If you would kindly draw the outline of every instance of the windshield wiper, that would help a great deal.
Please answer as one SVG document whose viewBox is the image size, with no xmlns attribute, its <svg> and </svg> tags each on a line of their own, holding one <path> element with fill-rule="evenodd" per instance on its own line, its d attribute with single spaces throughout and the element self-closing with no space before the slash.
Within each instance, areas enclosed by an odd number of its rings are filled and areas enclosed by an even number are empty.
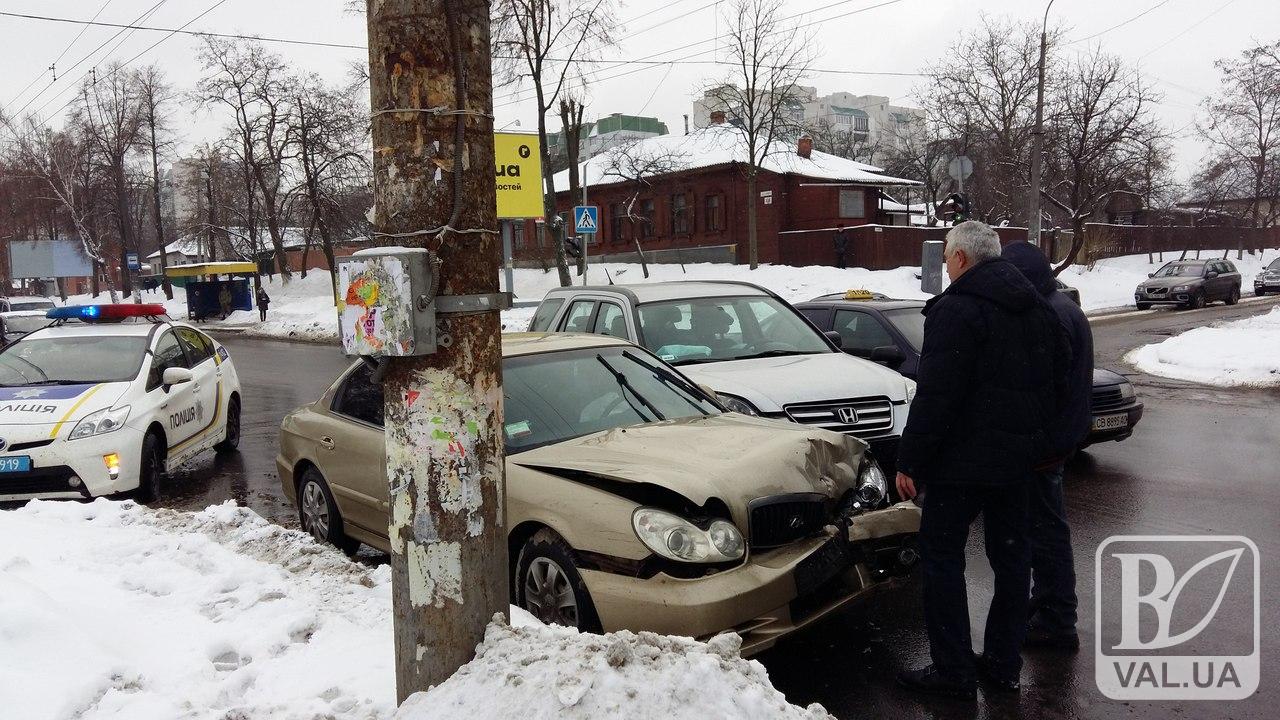
<svg viewBox="0 0 1280 720">
<path fill-rule="evenodd" d="M 797 350 L 769 350 L 749 355 L 739 356 L 732 359 L 735 360 L 756 359 L 768 357 L 793 356 L 798 355 L 806 355 L 815 354 L 814 352 Z"/>
<path fill-rule="evenodd" d="M 597 353 L 597 359 L 615 378 L 623 390 L 623 397 L 637 414 L 648 423 L 653 421 L 649 418 L 645 418 L 644 414 L 627 398 L 627 390 L 647 408 L 660 420 L 666 420 L 665 416 L 650 402 L 635 389 L 625 375 L 606 360 L 602 354 Z"/>
<path fill-rule="evenodd" d="M 678 374 L 660 366 L 651 365 L 629 351 L 624 351 L 623 356 L 641 366 L 653 372 L 658 379 L 668 386 L 681 390 L 685 393 L 697 397 L 703 394 L 701 390 L 697 389 L 693 384 Z M 696 410 L 705 414 L 705 409 L 683 394 L 679 393 L 676 394 Z"/>
</svg>

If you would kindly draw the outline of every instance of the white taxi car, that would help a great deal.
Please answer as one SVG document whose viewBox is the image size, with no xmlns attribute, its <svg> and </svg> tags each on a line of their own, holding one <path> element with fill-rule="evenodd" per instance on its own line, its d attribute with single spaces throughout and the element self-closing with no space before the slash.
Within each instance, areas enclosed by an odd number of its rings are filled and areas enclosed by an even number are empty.
<svg viewBox="0 0 1280 720">
<path fill-rule="evenodd" d="M 234 450 L 240 439 L 241 386 L 227 350 L 218 342 L 188 325 L 170 322 L 162 305 L 117 304 L 62 307 L 48 310 L 49 326 L 29 334 L 0 350 L 0 501 L 40 498 L 87 498 L 135 490 L 144 499 L 155 498 L 166 473 L 206 449 Z"/>
</svg>

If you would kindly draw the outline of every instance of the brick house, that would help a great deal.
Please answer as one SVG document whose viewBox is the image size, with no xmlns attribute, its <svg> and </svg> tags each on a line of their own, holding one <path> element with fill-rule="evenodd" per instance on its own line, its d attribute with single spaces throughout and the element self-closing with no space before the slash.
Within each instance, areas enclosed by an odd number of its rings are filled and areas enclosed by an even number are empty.
<svg viewBox="0 0 1280 720">
<path fill-rule="evenodd" d="M 738 127 L 718 122 L 685 135 L 669 135 L 651 138 L 605 152 L 584 162 L 580 174 L 588 191 L 588 203 L 600 207 L 600 227 L 589 247 L 592 256 L 631 253 L 638 237 L 645 251 L 660 257 L 665 250 L 719 249 L 719 258 L 748 262 L 748 229 L 746 162 L 748 155 L 745 135 Z M 877 167 L 814 151 L 808 137 L 795 143 L 776 141 L 757 178 L 758 251 L 760 262 L 777 263 L 782 260 L 781 244 L 796 236 L 813 234 L 831 236 L 837 225 L 905 224 L 900 207 L 886 191 L 920 186 L 916 181 L 883 175 Z M 515 238 L 514 258 L 526 265 L 553 255 L 538 222 L 524 222 Z M 557 207 L 566 223 L 571 210 L 567 170 L 556 175 Z M 661 165 L 667 171 L 646 176 L 635 167 Z M 634 202 L 630 216 L 626 208 Z"/>
</svg>

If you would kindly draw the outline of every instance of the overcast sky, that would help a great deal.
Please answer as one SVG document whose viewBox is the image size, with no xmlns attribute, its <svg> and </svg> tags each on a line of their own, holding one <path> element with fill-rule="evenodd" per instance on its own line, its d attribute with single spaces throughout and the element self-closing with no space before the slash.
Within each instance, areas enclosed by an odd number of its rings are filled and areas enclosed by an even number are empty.
<svg viewBox="0 0 1280 720">
<path fill-rule="evenodd" d="M 1236 54 L 1254 42 L 1280 40 L 1280 1 L 1264 0 L 1055 0 L 1049 20 L 1067 25 L 1069 39 L 1086 38 L 1149 10 L 1141 19 L 1068 49 L 1076 52 L 1096 43 L 1138 65 L 1166 97 L 1159 111 L 1168 128 L 1184 131 L 1176 147 L 1183 176 L 1202 154 L 1192 128 L 1199 102 L 1218 86 L 1213 60 Z M 1040 20 L 1045 5 L 1038 0 L 787 0 L 784 13 L 811 25 L 818 56 L 808 82 L 824 94 L 837 91 L 883 95 L 907 105 L 921 78 L 853 73 L 914 73 L 939 57 L 954 40 L 978 26 L 980 13 Z M 588 118 L 616 113 L 655 115 L 678 133 L 700 87 L 724 70 L 707 62 L 718 57 L 713 39 L 725 28 L 714 0 L 632 0 L 618 11 L 625 24 L 621 41 L 602 56 L 609 60 L 688 58 L 682 63 L 659 65 L 602 65 L 588 92 Z M 213 7 L 189 29 L 364 45 L 364 18 L 344 12 L 345 0 L 119 0 L 0 0 L 4 11 L 88 20 L 101 10 L 100 21 L 130 24 L 159 4 L 142 24 L 174 29 Z M 0 17 L 0 102 L 8 112 L 16 112 L 38 95 L 26 110 L 54 114 L 69 101 L 76 81 L 93 66 L 105 66 L 109 59 L 130 60 L 164 37 L 165 33 L 120 31 L 95 26 L 83 32 L 75 25 Z M 133 62 L 161 64 L 176 85 L 189 87 L 199 75 L 197 38 L 178 35 L 168 39 Z M 271 44 L 274 49 L 297 64 L 335 80 L 346 77 L 349 63 L 368 59 L 362 50 Z M 501 91 L 494 101 L 498 126 L 535 130 L 535 112 L 527 92 L 517 96 Z M 216 125 L 183 109 L 174 116 L 185 142 L 196 142 L 217 131 Z M 47 67 L 60 56 L 56 83 Z"/>
</svg>

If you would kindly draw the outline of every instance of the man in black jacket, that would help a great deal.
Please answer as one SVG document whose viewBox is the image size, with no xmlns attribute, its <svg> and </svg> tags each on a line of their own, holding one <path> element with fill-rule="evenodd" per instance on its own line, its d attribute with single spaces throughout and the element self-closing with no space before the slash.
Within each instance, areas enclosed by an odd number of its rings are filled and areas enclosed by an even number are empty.
<svg viewBox="0 0 1280 720">
<path fill-rule="evenodd" d="M 960 223 L 948 233 L 944 255 L 951 286 L 925 305 L 926 320 L 917 391 L 899 447 L 897 489 L 903 498 L 921 497 L 923 512 L 919 538 L 922 556 L 925 621 L 933 664 L 898 676 L 903 686 L 923 692 L 973 699 L 978 675 L 995 690 L 1017 691 L 1029 603 L 1030 565 L 1028 498 L 1034 467 L 1047 455 L 1049 427 L 1061 404 L 1070 350 L 1054 312 L 1013 264 L 1001 258 L 1000 240 L 993 230 L 978 221 Z M 995 576 L 994 596 L 987 617 L 983 655 L 975 658 L 972 649 L 964 571 L 969 526 L 983 514 L 986 552 Z"/>
<path fill-rule="evenodd" d="M 1036 469 L 1036 482 L 1030 494 L 1032 565 L 1031 617 L 1024 646 L 1078 650 L 1076 581 L 1069 526 L 1066 519 L 1062 491 L 1063 465 L 1066 459 L 1086 438 L 1092 422 L 1091 405 L 1093 366 L 1093 341 L 1089 322 L 1080 307 L 1058 289 L 1049 262 L 1041 250 L 1025 242 L 1010 244 L 1003 251 L 1003 257 L 1015 265 L 1052 307 L 1065 330 L 1072 349 L 1066 406 L 1056 418 L 1050 432 L 1051 447 L 1048 456 Z"/>
</svg>

